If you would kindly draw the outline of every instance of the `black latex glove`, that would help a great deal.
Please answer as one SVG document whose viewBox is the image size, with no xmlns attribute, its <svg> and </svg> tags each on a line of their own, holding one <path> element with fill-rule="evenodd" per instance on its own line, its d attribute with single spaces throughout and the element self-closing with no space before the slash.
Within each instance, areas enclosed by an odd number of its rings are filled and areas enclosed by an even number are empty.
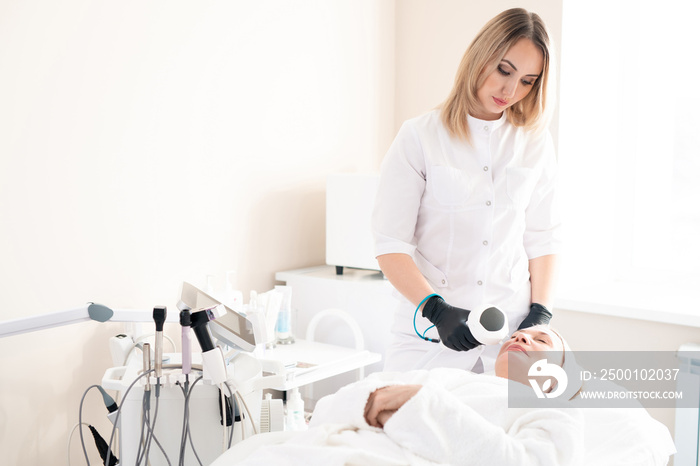
<svg viewBox="0 0 700 466">
<path fill-rule="evenodd" d="M 446 347 L 456 351 L 466 351 L 474 348 L 481 344 L 475 340 L 466 323 L 470 311 L 452 306 L 448 304 L 439 296 L 433 296 L 426 302 L 422 312 L 422 315 L 433 323 L 436 327 L 441 340 Z"/>
<path fill-rule="evenodd" d="M 532 303 L 530 307 L 530 311 L 527 317 L 523 321 L 518 328 L 518 330 L 531 327 L 537 325 L 548 325 L 552 317 L 552 313 L 545 307 L 540 304 L 536 303 Z"/>
</svg>

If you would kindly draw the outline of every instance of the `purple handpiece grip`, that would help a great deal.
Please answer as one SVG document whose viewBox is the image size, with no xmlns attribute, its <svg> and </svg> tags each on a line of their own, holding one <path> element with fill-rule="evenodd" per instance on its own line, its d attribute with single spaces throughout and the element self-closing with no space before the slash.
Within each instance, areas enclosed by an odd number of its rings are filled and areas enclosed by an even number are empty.
<svg viewBox="0 0 700 466">
<path fill-rule="evenodd" d="M 192 352 L 191 350 L 190 327 L 182 326 L 182 370 L 183 374 L 188 375 L 191 370 L 191 356 Z"/>
</svg>

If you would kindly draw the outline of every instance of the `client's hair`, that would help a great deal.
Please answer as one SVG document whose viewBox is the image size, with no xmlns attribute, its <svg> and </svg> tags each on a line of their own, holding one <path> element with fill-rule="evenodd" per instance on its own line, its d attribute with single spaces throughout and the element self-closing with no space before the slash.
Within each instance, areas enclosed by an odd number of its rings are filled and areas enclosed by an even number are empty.
<svg viewBox="0 0 700 466">
<path fill-rule="evenodd" d="M 566 370 L 568 368 L 576 367 L 577 365 L 573 352 L 567 342 L 558 331 L 550 327 L 549 330 L 560 338 L 562 345 L 563 349 L 562 354 L 562 360 L 560 365 L 567 373 L 572 371 L 574 369 Z M 569 399 L 570 402 L 579 395 L 583 389 L 583 382 L 582 380 L 579 388 Z"/>
</svg>

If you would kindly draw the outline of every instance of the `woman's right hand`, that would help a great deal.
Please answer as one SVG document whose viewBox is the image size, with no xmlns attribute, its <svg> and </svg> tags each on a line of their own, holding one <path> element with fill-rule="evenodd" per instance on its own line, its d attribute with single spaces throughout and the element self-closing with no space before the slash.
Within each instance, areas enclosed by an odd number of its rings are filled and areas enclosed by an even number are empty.
<svg viewBox="0 0 700 466">
<path fill-rule="evenodd" d="M 481 345 L 473 336 L 466 322 L 471 311 L 449 305 L 439 296 L 432 296 L 425 304 L 423 308 L 422 315 L 434 324 L 442 342 L 447 347 L 456 351 L 467 351 Z"/>
<path fill-rule="evenodd" d="M 392 385 L 378 389 L 371 393 L 366 404 L 364 416 L 367 423 L 372 426 L 382 428 L 392 415 L 410 399 L 421 389 L 422 385 Z"/>
</svg>

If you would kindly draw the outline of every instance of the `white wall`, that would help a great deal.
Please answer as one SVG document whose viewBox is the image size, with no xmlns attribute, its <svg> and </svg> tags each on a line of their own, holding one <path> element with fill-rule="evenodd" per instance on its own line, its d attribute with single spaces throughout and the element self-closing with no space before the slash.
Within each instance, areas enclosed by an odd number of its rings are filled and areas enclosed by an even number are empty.
<svg viewBox="0 0 700 466">
<path fill-rule="evenodd" d="M 373 171 L 393 137 L 394 3 L 370 1 L 167 1 L 7 0 L 0 5 L 0 260 L 1 320 L 56 311 L 94 300 L 118 308 L 150 309 L 159 303 L 174 308 L 183 279 L 202 285 L 205 274 L 239 270 L 239 288 L 264 291 L 273 286 L 275 271 L 324 263 L 325 179 L 327 173 Z M 0 340 L 0 447 L 4 464 L 63 464 L 68 432 L 77 421 L 79 398 L 88 385 L 99 382 L 109 362 L 107 338 L 120 331 L 121 325 L 88 323 Z M 84 415 L 104 433 L 109 432 L 98 395 L 90 394 Z M 73 439 L 73 461 L 79 461 L 78 442 Z"/>
</svg>

